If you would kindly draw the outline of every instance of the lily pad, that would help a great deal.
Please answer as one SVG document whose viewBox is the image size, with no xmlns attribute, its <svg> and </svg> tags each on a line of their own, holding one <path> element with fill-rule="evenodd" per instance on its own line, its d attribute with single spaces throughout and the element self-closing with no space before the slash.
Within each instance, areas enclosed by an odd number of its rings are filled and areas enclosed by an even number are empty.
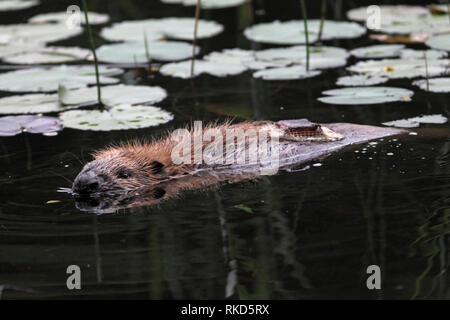
<svg viewBox="0 0 450 320">
<path fill-rule="evenodd" d="M 195 19 L 193 18 L 164 18 L 162 19 L 154 19 L 127 21 L 113 24 L 111 27 L 104 28 L 101 33 L 102 37 L 108 40 L 115 41 L 143 41 L 145 33 L 148 42 L 163 39 L 164 37 L 183 40 L 193 40 Z M 198 23 L 197 38 L 199 39 L 212 37 L 222 32 L 224 28 L 222 25 L 216 22 L 199 19 Z"/>
<path fill-rule="evenodd" d="M 104 45 L 97 49 L 96 53 L 99 60 L 111 63 L 146 63 L 148 60 L 144 41 L 130 41 L 122 43 Z M 179 41 L 153 41 L 148 43 L 148 52 L 151 59 L 162 61 L 172 61 L 183 60 L 192 57 L 193 47 L 191 44 Z M 198 54 L 200 48 L 196 47 L 196 53 Z"/>
<path fill-rule="evenodd" d="M 167 92 L 163 88 L 156 86 L 151 87 L 149 86 L 143 86 L 119 84 L 119 85 L 106 86 L 101 88 L 102 98 L 102 103 L 108 106 L 115 106 L 127 104 L 132 105 L 146 103 L 150 104 L 159 102 L 167 97 Z M 97 87 L 91 87 L 89 88 L 82 88 L 74 90 L 59 90 L 59 100 L 66 105 L 77 105 L 97 101 Z"/>
<path fill-rule="evenodd" d="M 429 10 L 423 7 L 418 6 L 394 5 L 380 5 L 380 24 L 379 28 L 376 28 L 376 31 L 390 34 L 428 34 L 428 35 L 450 31 L 450 26 L 447 15 L 432 15 Z M 368 15 L 366 6 L 348 11 L 347 16 L 350 20 L 363 21 L 367 21 Z"/>
<path fill-rule="evenodd" d="M 44 113 L 64 111 L 66 109 L 60 105 L 57 94 L 29 94 L 25 95 L 17 95 L 1 98 L 0 99 L 0 114 L 16 114 L 39 113 Z"/>
<path fill-rule="evenodd" d="M 411 91 L 406 89 L 391 87 L 353 87 L 351 88 L 346 88 L 329 90 L 322 92 L 326 97 L 317 98 L 320 102 L 331 104 L 346 105 L 355 105 L 374 104 L 398 101 L 410 101 L 414 93 Z"/>
<path fill-rule="evenodd" d="M 247 68 L 240 64 L 214 62 L 214 61 L 195 60 L 194 77 L 204 73 L 219 77 L 225 77 L 231 75 L 236 75 L 241 73 L 247 70 Z M 164 75 L 186 79 L 191 78 L 191 60 L 183 61 L 184 62 L 171 63 L 163 65 L 160 69 L 160 73 Z"/>
<path fill-rule="evenodd" d="M 8 56 L 3 57 L 3 61 L 7 63 L 16 64 L 44 64 L 61 63 L 85 60 L 90 57 L 91 53 L 90 50 L 77 47 L 55 47 L 47 47 L 39 48 L 34 50 Z"/>
<path fill-rule="evenodd" d="M 83 28 L 79 27 L 69 28 L 63 23 L 59 24 L 46 23 L 44 24 L 22 24 L 0 25 L 0 35 L 7 36 L 9 37 L 9 42 L 3 45 L 11 44 L 16 46 L 20 44 L 30 43 L 35 45 L 58 41 L 70 38 L 83 32 Z"/>
<path fill-rule="evenodd" d="M 374 45 L 366 47 L 363 47 L 351 50 L 350 53 L 354 56 L 358 58 L 382 58 L 395 57 L 400 56 L 402 49 L 406 46 L 399 44 L 401 45 L 395 44 L 389 44 L 385 45 Z"/>
<path fill-rule="evenodd" d="M 450 34 L 443 34 L 441 35 L 437 35 L 432 37 L 425 42 L 426 45 L 434 49 L 449 51 L 450 51 Z"/>
<path fill-rule="evenodd" d="M 204 9 L 219 9 L 224 8 L 235 7 L 243 4 L 247 1 L 245 0 L 202 0 L 201 3 L 201 8 Z M 197 4 L 197 0 L 161 0 L 161 2 L 169 4 L 182 4 L 185 6 L 194 6 Z"/>
<path fill-rule="evenodd" d="M 49 92 L 58 90 L 58 85 L 62 83 L 69 88 L 77 88 L 96 83 L 95 70 L 93 66 L 67 66 L 63 65 L 49 68 L 35 68 L 13 71 L 0 74 L 0 90 L 15 92 Z M 99 66 L 100 80 L 101 84 L 108 84 L 117 83 L 119 79 L 111 77 L 122 73 L 121 69 L 102 66 Z"/>
<path fill-rule="evenodd" d="M 421 123 L 432 124 L 443 124 L 447 122 L 448 120 L 449 119 L 439 114 L 435 114 L 433 115 L 427 115 L 405 119 L 398 120 L 381 123 L 386 126 L 392 126 L 402 128 L 412 128 L 419 127 Z"/>
<path fill-rule="evenodd" d="M 310 69 L 322 69 L 340 67 L 346 65 L 349 54 L 346 49 L 335 47 L 319 46 L 310 48 Z M 255 56 L 259 61 L 268 62 L 301 65 L 306 65 L 306 46 L 292 46 L 285 48 L 279 48 L 256 51 Z"/>
<path fill-rule="evenodd" d="M 128 104 L 116 106 L 106 111 L 92 110 L 72 110 L 64 112 L 59 116 L 64 126 L 70 128 L 83 130 L 104 131 L 137 129 L 155 126 L 171 121 L 174 118 L 172 114 L 157 107 L 151 106 L 132 106 Z"/>
<path fill-rule="evenodd" d="M 0 3 L 0 11 L 10 11 L 21 10 L 29 8 L 35 6 L 39 4 L 39 1 L 35 0 L 1 0 Z"/>
<path fill-rule="evenodd" d="M 389 79 L 386 77 L 373 76 L 365 75 L 353 75 L 351 76 L 346 76 L 338 78 L 336 84 L 340 86 L 370 86 L 387 82 Z"/>
<path fill-rule="evenodd" d="M 427 60 L 427 69 L 426 69 L 425 59 L 385 59 L 381 60 L 372 60 L 359 62 L 354 65 L 347 68 L 349 71 L 368 75 L 381 76 L 387 77 L 392 79 L 397 78 L 405 78 L 424 77 L 428 73 L 429 78 L 430 77 L 438 76 L 447 72 L 450 65 L 450 60 L 446 59 L 433 59 Z"/>
<path fill-rule="evenodd" d="M 261 42 L 275 44 L 305 44 L 305 35 L 304 22 L 301 20 L 293 20 L 284 22 L 276 21 L 268 23 L 263 23 L 254 25 L 245 29 L 244 34 L 248 39 L 257 42 Z M 352 22 L 325 20 L 323 28 L 322 40 L 356 38 L 362 36 L 366 31 L 366 29 L 357 23 Z M 320 27 L 320 20 L 316 19 L 308 20 L 308 33 L 310 42 L 314 42 L 318 40 L 318 35 Z"/>
<path fill-rule="evenodd" d="M 274 68 L 263 70 L 258 71 L 252 74 L 254 78 L 261 78 L 264 80 L 296 80 L 314 77 L 320 75 L 321 71 L 316 70 L 312 70 L 306 71 L 306 68 L 303 66 L 298 66 L 294 65 L 294 66 L 278 68 Z"/>
<path fill-rule="evenodd" d="M 285 66 L 291 63 L 287 63 L 284 61 L 267 61 L 257 60 L 256 52 L 251 50 L 245 50 L 237 48 L 232 49 L 226 49 L 221 52 L 213 52 L 205 56 L 203 59 L 207 61 L 224 64 L 237 64 L 242 66 L 248 69 L 252 69 L 257 70 L 264 69 L 270 67 L 278 67 Z"/>
<path fill-rule="evenodd" d="M 438 78 L 428 79 L 428 85 L 426 79 L 418 80 L 413 82 L 413 85 L 417 86 L 424 90 L 432 92 L 450 92 L 450 78 L 446 77 L 441 77 L 443 78 Z"/>
<path fill-rule="evenodd" d="M 37 24 L 48 23 L 64 23 L 68 20 L 68 15 L 66 11 L 62 12 L 52 12 L 35 15 L 28 20 L 29 23 Z M 107 23 L 109 20 L 109 14 L 102 14 L 94 12 L 89 11 L 88 14 L 89 24 L 94 25 Z M 85 24 L 85 18 L 84 13 L 82 10 L 80 13 L 80 23 Z"/>
<path fill-rule="evenodd" d="M 45 134 L 48 133 L 54 133 L 58 131 L 62 130 L 62 126 L 58 118 L 51 117 L 35 116 L 25 115 L 23 116 L 12 116 L 0 117 L 0 136 L 12 136 L 22 133 L 20 132 L 39 133 Z"/>
<path fill-rule="evenodd" d="M 405 49 L 404 48 L 401 52 L 400 57 L 404 59 L 408 59 L 412 58 L 419 59 L 424 59 L 426 53 L 426 56 L 427 60 L 444 58 L 448 55 L 446 51 L 438 50 L 431 50 L 433 49 L 425 50 Z"/>
</svg>

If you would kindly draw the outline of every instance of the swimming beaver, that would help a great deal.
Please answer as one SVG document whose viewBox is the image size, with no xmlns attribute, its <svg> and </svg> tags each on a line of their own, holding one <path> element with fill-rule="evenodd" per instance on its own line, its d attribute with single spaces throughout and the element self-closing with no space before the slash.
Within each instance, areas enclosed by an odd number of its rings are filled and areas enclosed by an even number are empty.
<svg viewBox="0 0 450 320">
<path fill-rule="evenodd" d="M 195 125 L 190 130 L 184 129 L 176 134 L 151 142 L 132 142 L 108 147 L 94 153 L 94 160 L 86 164 L 73 183 L 72 191 L 75 196 L 80 196 L 105 193 L 110 194 L 122 194 L 145 187 L 153 186 L 152 195 L 162 199 L 166 192 L 163 188 L 154 188 L 155 185 L 189 176 L 207 173 L 210 177 L 216 175 L 243 175 L 256 172 L 276 160 L 276 170 L 314 160 L 349 145 L 405 132 L 404 130 L 343 123 L 322 125 L 310 122 L 305 119 L 294 120 L 245 122 L 234 124 L 227 123 L 210 125 L 202 130 Z M 261 145 L 267 148 L 265 161 L 251 156 L 259 153 Z M 198 188 L 202 183 L 197 181 Z M 244 134 L 244 139 L 238 136 Z"/>
</svg>

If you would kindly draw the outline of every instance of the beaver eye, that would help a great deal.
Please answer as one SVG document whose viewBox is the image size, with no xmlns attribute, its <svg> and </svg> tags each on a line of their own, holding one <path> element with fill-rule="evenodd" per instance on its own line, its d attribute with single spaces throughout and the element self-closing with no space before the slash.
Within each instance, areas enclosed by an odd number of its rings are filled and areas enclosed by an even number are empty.
<svg viewBox="0 0 450 320">
<path fill-rule="evenodd" d="M 119 177 L 117 178 L 126 179 L 130 177 L 130 176 L 127 172 L 121 171 L 120 171 L 117 176 Z"/>
</svg>

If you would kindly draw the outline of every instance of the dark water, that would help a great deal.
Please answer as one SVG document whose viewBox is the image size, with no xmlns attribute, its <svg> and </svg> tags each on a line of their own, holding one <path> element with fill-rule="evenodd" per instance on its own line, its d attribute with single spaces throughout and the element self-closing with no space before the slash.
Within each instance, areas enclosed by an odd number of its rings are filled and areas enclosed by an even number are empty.
<svg viewBox="0 0 450 320">
<path fill-rule="evenodd" d="M 225 185 L 218 189 L 186 192 L 179 198 L 154 207 L 146 207 L 98 216 L 78 211 L 69 195 L 55 192 L 58 187 L 68 187 L 85 162 L 90 160 L 89 152 L 108 143 L 138 137 L 153 137 L 194 120 L 206 121 L 235 115 L 236 119 L 267 119 L 274 120 L 305 117 L 318 122 L 349 122 L 378 125 L 385 121 L 426 114 L 440 113 L 449 117 L 449 95 L 416 92 L 411 103 L 394 103 L 355 107 L 325 105 L 315 100 L 323 90 L 333 88 L 337 76 L 345 74 L 343 68 L 326 72 L 315 79 L 286 82 L 265 82 L 253 79 L 249 73 L 224 79 L 201 76 L 193 83 L 129 70 L 122 82 L 164 86 L 170 95 L 160 106 L 174 113 L 175 120 L 161 127 L 123 132 L 96 133 L 66 129 L 54 137 L 26 134 L 0 140 L 0 283 L 3 287 L 2 298 L 65 298 L 222 299 L 228 294 L 239 299 L 305 299 L 326 298 L 411 299 L 450 298 L 449 278 L 450 188 L 450 125 L 423 125 L 418 135 L 386 139 L 373 146 L 363 145 L 334 154 L 321 162 L 322 166 L 294 173 L 283 172 L 257 181 Z M 92 10 L 111 14 L 113 21 L 175 15 L 191 16 L 194 9 L 163 5 L 153 1 L 88 1 Z M 230 47 L 250 48 L 251 44 L 238 31 L 248 20 L 248 11 L 230 9 L 224 11 L 204 12 L 204 17 L 221 21 L 228 27 L 225 34 L 201 43 L 205 52 Z M 2 23 L 20 22 L 38 12 L 64 10 L 72 1 L 43 1 L 44 5 L 16 14 L 1 15 Z M 266 5 L 266 16 L 256 16 L 258 21 L 298 18 L 297 1 L 287 2 L 285 6 Z M 382 290 L 369 291 L 366 287 L 366 267 L 373 264 L 379 265 L 382 272 Z M 66 287 L 66 267 L 75 264 L 82 269 L 82 290 L 69 291 Z M 330 41 L 325 43 L 352 48 L 372 43 L 366 37 L 349 41 Z M 354 1 L 345 1 L 342 10 L 331 8 L 330 17 L 342 17 L 346 9 L 356 6 Z M 86 35 L 62 43 L 87 45 Z M 390 81 L 388 85 L 410 88 L 410 81 Z M 308 2 L 312 17 L 319 15 L 319 6 Z M 244 205 L 252 209 L 252 214 L 239 209 L 236 205 Z M 263 1 L 257 2 L 257 6 L 264 7 Z"/>
</svg>

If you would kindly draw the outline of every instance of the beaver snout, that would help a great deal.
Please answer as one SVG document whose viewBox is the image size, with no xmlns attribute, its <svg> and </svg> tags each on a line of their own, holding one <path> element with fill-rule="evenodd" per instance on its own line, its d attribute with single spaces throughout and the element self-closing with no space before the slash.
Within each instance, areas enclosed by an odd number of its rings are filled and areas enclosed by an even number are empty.
<svg viewBox="0 0 450 320">
<path fill-rule="evenodd" d="M 73 184 L 72 189 L 74 193 L 83 194 L 88 194 L 93 193 L 99 191 L 101 185 L 105 182 L 103 178 L 95 173 L 92 169 L 89 171 L 84 171 L 79 174 L 76 178 Z"/>
</svg>

